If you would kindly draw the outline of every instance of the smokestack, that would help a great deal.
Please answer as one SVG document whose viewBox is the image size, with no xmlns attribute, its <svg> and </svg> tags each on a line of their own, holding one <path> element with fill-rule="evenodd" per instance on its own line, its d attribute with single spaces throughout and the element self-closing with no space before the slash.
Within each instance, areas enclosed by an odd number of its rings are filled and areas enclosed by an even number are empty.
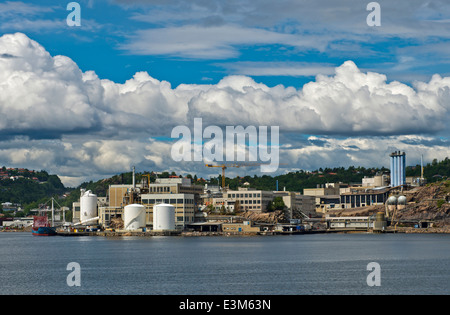
<svg viewBox="0 0 450 315">
<path fill-rule="evenodd" d="M 132 181 L 133 188 L 135 188 L 135 167 L 133 166 Z"/>
<path fill-rule="evenodd" d="M 423 153 L 421 156 L 421 178 L 422 180 L 424 175 L 423 160 Z"/>
</svg>

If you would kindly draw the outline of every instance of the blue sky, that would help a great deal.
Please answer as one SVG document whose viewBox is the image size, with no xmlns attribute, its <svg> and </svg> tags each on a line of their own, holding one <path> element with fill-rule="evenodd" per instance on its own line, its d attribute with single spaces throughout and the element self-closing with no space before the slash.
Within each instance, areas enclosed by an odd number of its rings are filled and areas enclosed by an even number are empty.
<svg viewBox="0 0 450 315">
<path fill-rule="evenodd" d="M 160 0 L 80 0 L 81 26 L 69 27 L 66 23 L 68 1 L 0 1 L 0 36 L 13 35 L 0 45 L 0 66 L 4 66 L 3 95 L 33 95 L 16 104 L 12 98 L 0 98 L 0 105 L 5 121 L 0 124 L 0 156 L 8 166 L 46 168 L 61 175 L 69 185 L 129 170 L 132 163 L 142 170 L 172 170 L 208 176 L 212 172 L 199 163 L 174 164 L 167 162 L 170 132 L 175 125 L 189 124 L 192 117 L 203 117 L 205 124 L 224 126 L 229 125 L 280 126 L 281 156 L 289 165 L 279 171 L 348 165 L 388 166 L 388 152 L 397 148 L 408 151 L 410 164 L 418 163 L 421 153 L 437 159 L 449 156 L 447 121 L 449 117 L 448 97 L 450 69 L 450 4 L 442 0 L 377 1 L 381 9 L 381 26 L 367 26 L 368 0 L 282 0 L 278 1 Z M 60 123 L 50 127 L 34 119 L 45 113 L 57 113 Z M 31 74 L 39 78 L 52 78 L 52 96 L 41 87 L 50 82 L 24 84 Z M 119 150 L 128 138 L 130 155 L 115 151 L 121 161 L 111 162 L 105 150 Z M 21 112 L 24 102 L 37 113 L 29 118 Z M 73 87 L 65 96 L 58 89 L 59 85 Z M 11 82 L 22 75 L 21 91 Z M 26 67 L 14 62 L 19 58 L 26 58 Z M 63 75 L 57 66 L 61 63 L 67 68 Z M 81 141 L 82 136 L 90 138 L 89 145 Z M 58 55 L 70 58 L 72 62 L 58 59 Z M 40 56 L 42 49 L 50 56 Z"/>
<path fill-rule="evenodd" d="M 367 26 L 366 19 L 370 12 L 366 8 L 368 1 L 268 1 L 101 1 L 80 1 L 82 26 L 69 28 L 64 22 L 68 14 L 66 7 L 69 2 L 53 1 L 3 1 L 1 29 L 2 33 L 22 31 L 40 43 L 53 55 L 61 54 L 72 58 L 83 71 L 93 70 L 102 78 L 123 82 L 139 71 L 148 71 L 156 79 L 169 81 L 175 86 L 184 83 L 216 83 L 225 76 L 231 74 L 249 75 L 270 86 L 281 84 L 299 87 L 312 80 L 318 73 L 333 74 L 333 69 L 347 60 L 352 60 L 362 69 L 369 71 L 378 71 L 388 75 L 388 80 L 398 80 L 405 82 L 429 79 L 434 72 L 446 76 L 450 71 L 448 56 L 450 7 L 445 1 L 404 1 L 407 7 L 387 1 L 379 1 L 381 9 L 381 27 Z"/>
</svg>

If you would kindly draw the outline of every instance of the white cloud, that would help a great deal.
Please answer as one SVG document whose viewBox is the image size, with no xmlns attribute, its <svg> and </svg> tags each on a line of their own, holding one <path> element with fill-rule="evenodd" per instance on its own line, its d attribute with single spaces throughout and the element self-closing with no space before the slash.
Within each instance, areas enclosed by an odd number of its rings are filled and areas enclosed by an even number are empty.
<svg viewBox="0 0 450 315">
<path fill-rule="evenodd" d="M 417 82 L 412 87 L 396 81 L 388 83 L 384 74 L 361 71 L 351 60 L 336 68 L 333 75 L 320 75 L 300 89 L 281 86 L 269 87 L 247 76 L 228 76 L 216 84 L 183 84 L 175 88 L 165 81 L 159 81 L 145 72 L 139 72 L 123 84 L 101 79 L 92 71 L 83 73 L 70 58 L 63 56 L 51 56 L 41 45 L 18 32 L 0 37 L 0 152 L 0 158 L 5 165 L 47 170 L 62 175 L 69 183 L 88 178 L 101 177 L 129 170 L 132 165 L 147 169 L 168 170 L 185 173 L 212 174 L 212 170 L 205 170 L 203 163 L 175 163 L 170 157 L 171 141 L 148 139 L 154 137 L 170 137 L 172 128 L 178 125 L 190 125 L 195 117 L 203 118 L 203 127 L 210 125 L 225 126 L 280 126 L 280 130 L 294 134 L 290 137 L 280 136 L 280 163 L 290 162 L 287 168 L 315 169 L 324 166 L 359 164 L 369 166 L 396 148 L 407 151 L 408 156 L 417 157 L 417 149 L 426 150 L 429 157 L 443 158 L 449 154 L 448 143 L 436 140 L 432 135 L 438 133 L 447 134 L 450 109 L 450 78 L 436 75 L 428 82 Z M 308 140 L 301 139 L 300 134 L 318 135 Z M 340 135 L 349 136 L 348 140 L 336 137 Z"/>
<path fill-rule="evenodd" d="M 46 12 L 51 12 L 55 9 L 50 6 L 41 6 L 32 4 L 28 4 L 20 1 L 7 1 L 0 4 L 0 16 L 5 17 L 15 16 L 19 15 L 28 16 L 32 16 Z"/>
<path fill-rule="evenodd" d="M 251 76 L 285 76 L 294 77 L 315 76 L 319 74 L 328 75 L 334 74 L 335 67 L 325 64 L 319 64 L 299 62 L 259 62 L 245 61 L 239 62 L 240 61 L 232 63 L 224 63 L 217 65 L 231 70 L 231 74 Z"/>
<path fill-rule="evenodd" d="M 135 35 L 130 38 L 129 42 L 120 46 L 120 48 L 127 51 L 132 54 L 143 55 L 166 55 L 189 58 L 200 59 L 224 59 L 236 57 L 239 53 L 235 46 L 282 44 L 295 47 L 300 47 L 308 49 L 323 49 L 325 44 L 321 41 L 309 36 L 301 36 L 289 34 L 285 34 L 257 28 L 247 28 L 236 25 L 225 25 L 205 27 L 194 25 L 188 25 L 179 27 L 171 27 L 141 30 L 136 31 Z"/>
</svg>

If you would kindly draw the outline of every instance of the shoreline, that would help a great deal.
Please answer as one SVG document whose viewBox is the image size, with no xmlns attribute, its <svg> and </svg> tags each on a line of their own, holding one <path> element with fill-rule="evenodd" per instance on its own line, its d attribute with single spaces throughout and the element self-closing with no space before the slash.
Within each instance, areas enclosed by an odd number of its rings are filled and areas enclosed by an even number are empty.
<svg viewBox="0 0 450 315">
<path fill-rule="evenodd" d="M 397 230 L 389 229 L 383 232 L 378 232 L 363 230 L 314 230 L 306 231 L 284 232 L 277 231 L 263 232 L 206 232 L 184 231 L 148 231 L 144 232 L 140 231 L 119 231 L 75 232 L 65 232 L 67 231 L 58 232 L 56 236 L 70 237 L 81 236 L 95 236 L 112 237 L 135 236 L 143 237 L 166 236 L 192 237 L 209 236 L 224 236 L 228 237 L 235 236 L 239 236 L 243 237 L 248 236 L 273 236 L 286 235 L 284 236 L 295 235 L 322 234 L 387 234 L 385 233 L 394 234 L 450 234 L 450 226 L 444 226 L 446 227 L 434 228 L 425 228 L 397 227 Z M 25 229 L 1 230 L 0 233 L 31 233 Z"/>
</svg>

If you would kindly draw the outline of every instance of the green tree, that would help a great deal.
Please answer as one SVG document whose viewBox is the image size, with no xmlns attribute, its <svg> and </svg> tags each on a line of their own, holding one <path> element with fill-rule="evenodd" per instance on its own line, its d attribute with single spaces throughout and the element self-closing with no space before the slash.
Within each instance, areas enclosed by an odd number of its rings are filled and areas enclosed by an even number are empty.
<svg viewBox="0 0 450 315">
<path fill-rule="evenodd" d="M 285 204 L 283 200 L 283 198 L 278 196 L 273 199 L 273 203 L 272 203 L 274 211 L 275 210 L 283 210 L 285 208 Z"/>
</svg>

